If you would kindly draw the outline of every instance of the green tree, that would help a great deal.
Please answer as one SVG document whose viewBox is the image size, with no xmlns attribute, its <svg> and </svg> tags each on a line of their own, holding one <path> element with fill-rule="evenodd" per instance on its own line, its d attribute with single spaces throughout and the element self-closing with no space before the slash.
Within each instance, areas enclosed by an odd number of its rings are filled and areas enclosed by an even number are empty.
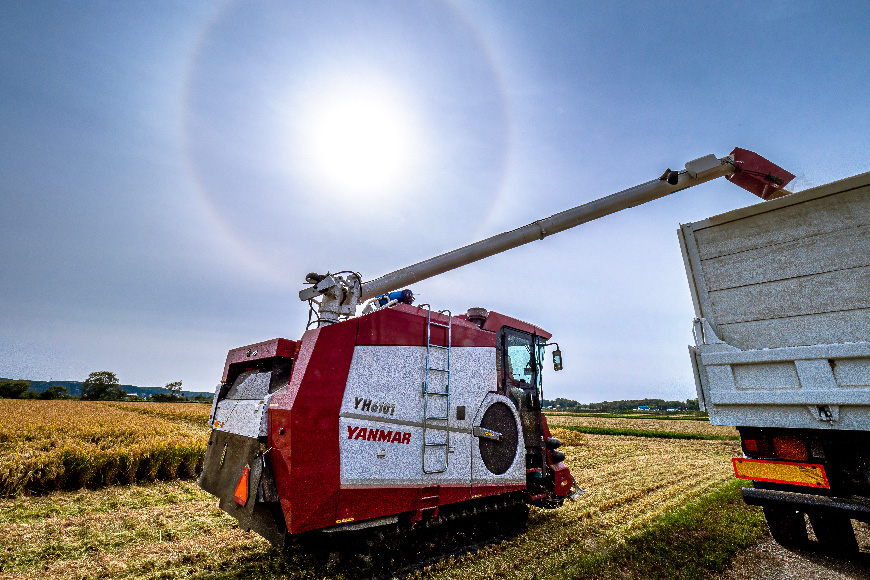
<svg viewBox="0 0 870 580">
<path fill-rule="evenodd" d="M 166 384 L 164 388 L 170 392 L 168 393 L 156 393 L 150 396 L 150 400 L 153 402 L 177 402 L 184 399 L 183 395 L 181 395 L 182 381 L 177 381 Z"/>
<path fill-rule="evenodd" d="M 182 388 L 182 381 L 175 381 L 165 385 L 165 388 L 170 391 L 170 394 L 174 397 L 181 398 L 182 396 L 181 392 Z"/>
<path fill-rule="evenodd" d="M 70 394 L 66 387 L 59 385 L 51 385 L 44 391 L 39 395 L 40 399 L 50 400 L 57 399 L 66 399 L 70 398 Z"/>
<path fill-rule="evenodd" d="M 107 371 L 92 372 L 82 385 L 82 393 L 81 398 L 84 400 L 123 400 L 126 396 L 126 391 L 122 390 L 119 385 L 119 381 L 115 373 Z"/>
<path fill-rule="evenodd" d="M 30 385 L 29 381 L 2 380 L 0 383 L 0 398 L 19 399 L 26 392 L 28 391 Z"/>
</svg>

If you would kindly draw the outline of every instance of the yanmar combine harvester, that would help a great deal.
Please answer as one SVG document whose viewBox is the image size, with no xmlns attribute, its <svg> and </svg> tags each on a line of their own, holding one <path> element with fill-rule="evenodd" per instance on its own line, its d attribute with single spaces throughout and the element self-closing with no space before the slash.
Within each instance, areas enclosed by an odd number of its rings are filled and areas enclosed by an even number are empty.
<svg viewBox="0 0 870 580">
<path fill-rule="evenodd" d="M 453 545 L 478 541 L 479 537 L 524 529 L 529 505 L 556 509 L 576 492 L 575 483 L 541 412 L 542 374 L 546 346 L 554 345 L 554 370 L 561 370 L 561 354 L 548 331 L 515 318 L 476 307 L 460 315 L 413 304 L 413 294 L 405 286 L 581 224 L 723 176 L 764 199 L 781 196 L 792 175 L 750 151 L 739 149 L 720 159 L 711 154 L 687 163 L 684 171 L 666 171 L 660 178 L 366 282 L 355 271 L 309 275 L 300 296 L 316 316 L 299 340 L 276 339 L 230 350 L 209 418 L 212 429 L 199 486 L 220 498 L 220 507 L 239 521 L 241 528 L 257 532 L 281 549 L 294 540 L 311 540 L 309 547 L 327 543 L 364 568 L 395 556 L 381 556 L 410 537 L 440 532 Z"/>
</svg>

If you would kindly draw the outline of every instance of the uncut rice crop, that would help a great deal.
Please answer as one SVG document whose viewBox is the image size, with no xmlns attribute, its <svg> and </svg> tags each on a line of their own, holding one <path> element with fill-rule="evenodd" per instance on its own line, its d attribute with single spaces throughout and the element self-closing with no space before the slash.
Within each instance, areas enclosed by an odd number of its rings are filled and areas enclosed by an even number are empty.
<svg viewBox="0 0 870 580">
<path fill-rule="evenodd" d="M 553 416 L 547 415 L 547 421 L 550 426 L 555 427 L 562 425 L 624 429 L 630 429 L 646 431 L 659 431 L 673 433 L 687 433 L 703 435 L 724 436 L 737 436 L 737 431 L 734 427 L 713 425 L 706 421 L 667 419 L 654 419 L 646 418 L 642 419 L 575 416 Z"/>
<path fill-rule="evenodd" d="M 207 428 L 121 409 L 102 402 L 74 401 L 0 400 L 0 495 L 6 496 L 29 492 L 41 493 L 58 489 L 73 489 L 169 478 L 194 476 L 201 462 L 208 436 Z"/>
<path fill-rule="evenodd" d="M 160 417 L 173 421 L 186 421 L 207 428 L 211 408 L 210 404 L 196 403 L 164 403 L 142 402 L 107 402 L 106 404 L 122 409 Z"/>
</svg>

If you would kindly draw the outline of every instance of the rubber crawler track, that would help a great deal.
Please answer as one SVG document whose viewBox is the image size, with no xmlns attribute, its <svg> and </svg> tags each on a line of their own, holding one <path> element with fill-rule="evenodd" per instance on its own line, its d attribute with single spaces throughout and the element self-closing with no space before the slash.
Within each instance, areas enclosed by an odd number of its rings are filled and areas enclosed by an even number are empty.
<svg viewBox="0 0 870 580">
<path fill-rule="evenodd" d="M 528 522 L 529 507 L 525 502 L 524 491 L 490 498 L 483 498 L 452 505 L 440 506 L 437 517 L 425 518 L 413 526 L 408 518 L 395 524 L 339 534 L 329 542 L 310 540 L 298 548 L 318 551 L 329 572 L 342 574 L 348 578 L 383 580 L 405 576 L 449 558 L 475 552 L 482 548 L 517 536 L 525 532 Z"/>
</svg>

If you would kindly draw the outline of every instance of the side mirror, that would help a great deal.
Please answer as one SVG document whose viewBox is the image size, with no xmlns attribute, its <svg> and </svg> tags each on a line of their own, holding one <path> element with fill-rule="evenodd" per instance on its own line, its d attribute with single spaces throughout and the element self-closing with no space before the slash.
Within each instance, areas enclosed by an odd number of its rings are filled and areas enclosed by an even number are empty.
<svg viewBox="0 0 870 580">
<path fill-rule="evenodd" d="M 559 371 L 563 369 L 561 352 L 558 348 L 553 351 L 553 358 L 554 370 Z"/>
</svg>

